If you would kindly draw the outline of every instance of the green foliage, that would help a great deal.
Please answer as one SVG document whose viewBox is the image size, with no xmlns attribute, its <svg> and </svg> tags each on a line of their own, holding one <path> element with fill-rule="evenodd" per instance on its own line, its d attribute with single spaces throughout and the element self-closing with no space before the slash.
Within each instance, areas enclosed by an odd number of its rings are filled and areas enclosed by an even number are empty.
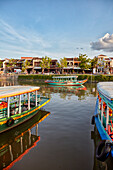
<svg viewBox="0 0 113 170">
<path fill-rule="evenodd" d="M 42 74 L 38 75 L 34 75 L 30 74 L 32 75 L 19 75 L 18 77 L 19 81 L 20 79 L 24 80 L 28 79 L 26 80 L 30 79 L 28 80 L 33 79 L 31 80 L 36 79 L 34 80 L 39 79 L 52 79 L 53 75 L 40 75 Z"/>
<path fill-rule="evenodd" d="M 9 58 L 9 64 L 8 62 L 6 66 L 7 66 L 8 69 L 9 67 L 9 70 L 13 71 L 11 70 L 15 67 L 16 63 L 16 60 L 11 58 L 10 60 Z"/>
<path fill-rule="evenodd" d="M 79 65 L 83 72 L 85 69 L 87 69 L 91 68 L 90 61 L 90 60 L 86 54 L 82 55 L 84 54 L 80 54 L 78 58 L 78 61 L 82 61 L 81 62 Z"/>
<path fill-rule="evenodd" d="M 67 61 L 65 57 L 63 58 L 61 58 L 60 61 L 59 67 L 61 67 L 62 68 L 67 67 Z"/>
<path fill-rule="evenodd" d="M 22 63 L 22 72 L 25 72 L 28 68 L 30 65 L 30 63 L 27 59 L 26 61 Z"/>
<path fill-rule="evenodd" d="M 98 58 L 95 56 L 94 58 L 90 60 L 91 66 L 91 68 L 95 68 L 97 65 Z"/>
<path fill-rule="evenodd" d="M 42 60 L 40 65 L 42 69 L 42 71 L 43 73 L 45 68 L 50 69 L 51 62 L 51 58 L 50 58 L 46 56 L 41 58 L 43 59 Z"/>
<path fill-rule="evenodd" d="M 88 79 L 89 83 L 90 81 L 94 82 L 107 81 L 113 81 L 113 76 L 109 75 L 95 75 L 83 74 L 79 75 L 81 74 L 78 75 L 78 80 Z M 27 80 L 25 79 L 29 80 L 33 80 L 44 79 L 44 80 L 49 79 L 51 80 L 53 76 L 54 75 L 45 75 L 39 74 L 41 75 L 19 75 L 18 78 L 20 80 Z M 61 75 L 64 76 L 69 76 L 67 75 Z M 58 76 L 60 75 L 55 75 Z"/>
<path fill-rule="evenodd" d="M 67 67 L 67 61 L 65 57 L 60 59 L 60 64 L 59 62 L 58 67 L 62 68 L 62 75 L 63 73 L 63 68 L 66 67 Z"/>
<path fill-rule="evenodd" d="M 0 69 L 3 65 L 3 61 L 0 60 Z"/>
</svg>

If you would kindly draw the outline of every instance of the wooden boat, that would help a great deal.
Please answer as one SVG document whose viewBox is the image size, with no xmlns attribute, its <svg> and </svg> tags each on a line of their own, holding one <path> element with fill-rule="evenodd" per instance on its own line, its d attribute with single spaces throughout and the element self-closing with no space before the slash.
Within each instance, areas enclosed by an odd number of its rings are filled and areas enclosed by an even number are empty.
<svg viewBox="0 0 113 170">
<path fill-rule="evenodd" d="M 47 80 L 44 82 L 50 85 L 65 86 L 80 86 L 84 84 L 87 80 L 88 79 L 82 80 L 77 80 L 77 77 L 79 76 L 56 76 L 52 77 L 54 79 L 52 80 Z"/>
<path fill-rule="evenodd" d="M 39 137 L 38 131 L 39 123 L 43 121 L 46 117 L 50 115 L 50 112 L 45 111 L 41 110 L 39 110 L 35 116 L 25 123 L 21 124 L 20 126 L 16 127 L 11 130 L 4 133 L 0 134 L 0 169 L 8 170 L 9 169 L 17 162 L 23 158 L 23 156 L 27 154 L 31 149 L 35 147 L 40 140 L 40 135 Z M 10 135 L 10 139 L 9 137 Z"/>
<path fill-rule="evenodd" d="M 101 141 L 98 145 L 96 149 L 96 158 L 101 161 L 105 161 L 110 154 L 112 158 L 113 156 L 113 114 L 112 116 L 113 110 L 113 82 L 101 82 L 97 84 L 98 95 L 96 103 L 95 112 L 93 117 L 92 118 L 92 124 L 95 124 L 100 135 Z"/>
<path fill-rule="evenodd" d="M 34 116 L 37 112 L 37 110 L 38 110 L 50 101 L 50 99 L 45 97 L 41 97 L 41 96 L 37 94 L 37 92 L 39 89 L 39 87 L 29 86 L 7 86 L 5 87 L 0 87 L 0 133 L 1 133 L 15 127 L 16 126 L 24 122 Z"/>
</svg>

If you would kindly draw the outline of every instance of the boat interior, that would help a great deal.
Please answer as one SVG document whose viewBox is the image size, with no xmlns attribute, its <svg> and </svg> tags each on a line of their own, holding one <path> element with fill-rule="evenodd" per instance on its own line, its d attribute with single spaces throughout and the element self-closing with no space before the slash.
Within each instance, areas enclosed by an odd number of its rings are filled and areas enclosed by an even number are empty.
<svg viewBox="0 0 113 170">
<path fill-rule="evenodd" d="M 14 96 L 10 98 L 10 116 L 12 116 L 19 113 L 19 96 Z M 0 100 L 0 118 L 3 118 L 7 116 L 7 98 L 2 98 L 4 99 Z M 23 112 L 28 110 L 28 98 L 27 94 L 22 94 L 21 97 L 22 97 L 21 104 L 21 111 Z M 34 108 L 35 107 L 36 97 L 35 93 L 33 92 L 31 93 L 30 94 L 30 109 Z M 37 104 L 38 106 L 41 101 L 41 99 L 40 95 L 37 95 Z"/>
</svg>

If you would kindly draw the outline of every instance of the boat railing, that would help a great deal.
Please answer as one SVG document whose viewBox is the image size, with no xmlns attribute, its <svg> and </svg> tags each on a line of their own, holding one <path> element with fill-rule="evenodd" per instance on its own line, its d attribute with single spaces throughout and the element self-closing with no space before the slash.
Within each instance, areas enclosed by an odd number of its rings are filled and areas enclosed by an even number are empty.
<svg viewBox="0 0 113 170">
<path fill-rule="evenodd" d="M 16 115 L 19 114 L 19 99 L 17 96 L 17 98 L 11 99 L 10 104 L 10 116 Z M 25 97 L 24 95 L 24 97 L 21 101 L 21 112 L 20 114 L 22 114 L 22 112 L 28 111 L 28 100 L 27 96 Z M 34 109 L 36 105 L 36 95 L 32 94 L 31 96 L 30 94 L 30 111 L 33 107 Z M 1 108 L 0 109 L 0 119 L 7 117 L 7 107 L 3 107 Z M 41 97 L 38 93 L 37 98 L 37 104 L 38 106 L 44 97 Z M 0 101 L 0 102 L 4 102 L 8 103 L 5 101 Z"/>
<path fill-rule="evenodd" d="M 111 120 L 113 122 L 113 114 L 112 116 L 113 110 L 113 103 L 106 99 L 103 95 L 99 94 L 98 95 L 98 101 L 99 99 L 98 107 L 98 111 L 100 119 L 101 122 L 106 131 L 109 131 L 109 128 L 113 129 L 113 123 L 111 125 Z"/>
</svg>

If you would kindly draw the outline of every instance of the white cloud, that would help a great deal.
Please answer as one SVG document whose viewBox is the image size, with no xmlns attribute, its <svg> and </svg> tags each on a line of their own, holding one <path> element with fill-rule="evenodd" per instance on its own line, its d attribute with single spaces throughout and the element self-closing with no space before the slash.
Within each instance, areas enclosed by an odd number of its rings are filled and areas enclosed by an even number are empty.
<svg viewBox="0 0 113 170">
<path fill-rule="evenodd" d="M 107 33 L 105 35 L 96 42 L 91 42 L 91 48 L 94 50 L 102 50 L 108 52 L 113 52 L 113 34 L 109 35 L 111 34 Z"/>
<path fill-rule="evenodd" d="M 51 47 L 51 43 L 48 43 L 50 42 L 44 40 L 43 36 L 34 31 L 29 29 L 25 27 L 22 29 L 23 28 L 16 29 L 11 25 L 7 23 L 3 20 L 0 17 L 0 56 L 2 56 L 2 57 L 7 55 L 11 56 L 11 52 L 14 57 L 14 52 L 16 57 L 16 55 L 18 55 L 22 56 L 25 55 L 37 56 L 41 54 L 44 54 L 44 50 L 45 48 L 49 48 Z"/>
</svg>

